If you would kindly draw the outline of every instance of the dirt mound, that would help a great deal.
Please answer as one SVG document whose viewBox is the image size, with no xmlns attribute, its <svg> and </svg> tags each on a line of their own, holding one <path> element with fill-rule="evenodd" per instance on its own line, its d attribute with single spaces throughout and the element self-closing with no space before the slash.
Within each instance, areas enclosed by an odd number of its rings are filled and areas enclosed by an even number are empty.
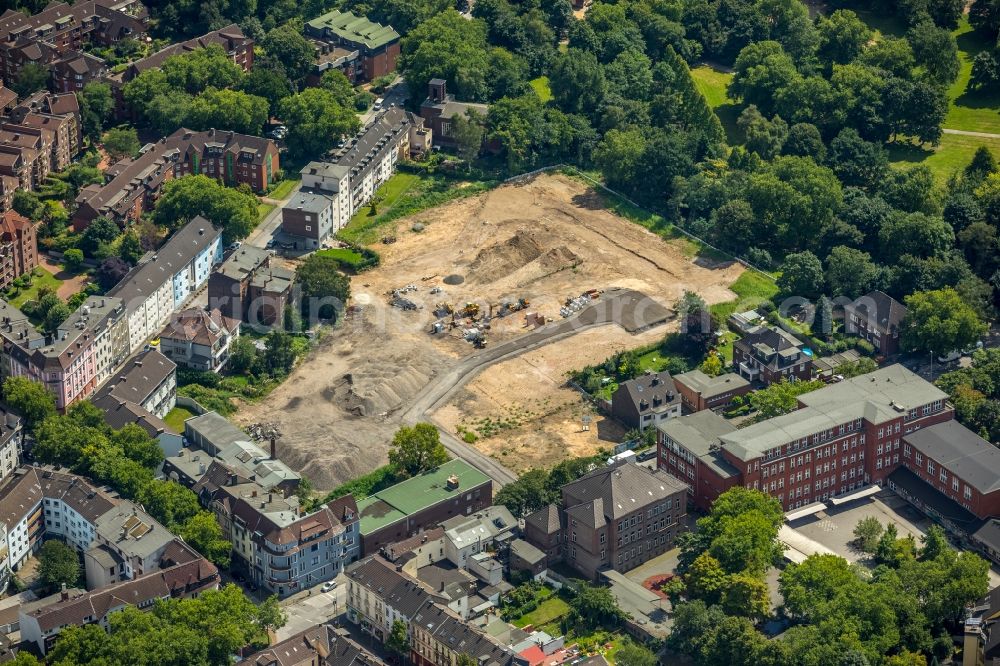
<svg viewBox="0 0 1000 666">
<path fill-rule="evenodd" d="M 345 375 L 323 391 L 323 396 L 349 414 L 358 417 L 377 417 L 390 414 L 398 409 L 428 382 L 435 373 L 432 364 L 426 359 L 412 359 L 398 358 L 396 363 L 384 364 L 366 364 L 353 372 Z"/>
<path fill-rule="evenodd" d="M 481 250 L 470 264 L 470 277 L 475 281 L 481 283 L 494 282 L 510 274 L 541 256 L 545 249 L 534 233 L 522 228 L 517 230 L 515 234 L 503 242 L 494 244 Z"/>
<path fill-rule="evenodd" d="M 576 266 L 582 263 L 582 258 L 570 249 L 563 245 L 550 250 L 540 257 L 538 260 L 542 267 L 551 271 L 555 271 Z"/>
</svg>

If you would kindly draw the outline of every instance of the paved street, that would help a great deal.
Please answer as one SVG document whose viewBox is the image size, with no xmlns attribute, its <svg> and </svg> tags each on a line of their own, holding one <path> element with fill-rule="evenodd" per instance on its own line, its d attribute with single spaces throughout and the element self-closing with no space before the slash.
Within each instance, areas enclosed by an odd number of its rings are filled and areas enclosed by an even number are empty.
<svg viewBox="0 0 1000 666">
<path fill-rule="evenodd" d="M 324 623 L 343 613 L 346 608 L 346 578 L 342 575 L 337 578 L 338 585 L 334 590 L 325 593 L 321 592 L 322 584 L 316 586 L 310 590 L 303 591 L 282 601 L 282 606 L 288 617 L 286 625 L 277 631 L 277 640 L 284 640 L 297 633 L 317 624 Z"/>
</svg>

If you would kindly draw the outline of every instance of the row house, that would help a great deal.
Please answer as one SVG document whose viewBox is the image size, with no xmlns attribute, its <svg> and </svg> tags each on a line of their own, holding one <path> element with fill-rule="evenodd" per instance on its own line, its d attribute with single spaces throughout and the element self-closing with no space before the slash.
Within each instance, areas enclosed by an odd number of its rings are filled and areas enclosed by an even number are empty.
<svg viewBox="0 0 1000 666">
<path fill-rule="evenodd" d="M 525 518 L 524 540 L 550 556 L 552 562 L 561 560 L 594 581 L 602 570 L 628 571 L 674 547 L 678 535 L 685 530 L 688 485 L 665 473 L 628 462 L 620 462 L 594 471 L 562 487 L 561 504 L 544 507 Z"/>
<path fill-rule="evenodd" d="M 12 282 L 22 275 L 33 271 L 38 265 L 37 236 L 37 225 L 27 218 L 12 210 L 0 214 L 0 290 L 6 290 Z"/>
<path fill-rule="evenodd" d="M 39 65 L 58 75 L 53 78 L 61 91 L 72 92 L 81 89 L 86 83 L 104 75 L 104 62 L 81 51 L 87 43 L 110 46 L 123 39 L 139 37 L 147 30 L 148 14 L 144 6 L 137 0 L 85 0 L 71 5 L 60 2 L 52 2 L 41 11 L 31 16 L 10 8 L 0 16 L 0 75 L 8 86 L 17 81 L 22 68 L 29 64 Z M 94 63 L 81 62 L 89 59 L 101 64 L 96 73 Z"/>
<path fill-rule="evenodd" d="M 352 639 L 346 629 L 328 624 L 321 624 L 309 628 L 259 651 L 242 657 L 240 663 L 250 666 L 387 666 L 384 661 Z"/>
<path fill-rule="evenodd" d="M 141 610 L 150 610 L 159 600 L 195 598 L 206 591 L 218 588 L 221 581 L 218 569 L 181 541 L 175 539 L 164 551 L 159 561 L 157 570 L 127 580 L 84 592 L 73 594 L 64 590 L 58 602 L 36 610 L 20 609 L 19 622 L 22 640 L 33 645 L 44 655 L 55 643 L 60 633 L 67 627 L 94 624 L 107 631 L 110 626 L 110 617 L 128 606 L 133 606 Z"/>
<path fill-rule="evenodd" d="M 176 232 L 151 258 L 132 269 L 108 294 L 121 300 L 125 307 L 128 320 L 128 353 L 134 353 L 150 338 L 157 335 L 173 314 L 182 308 L 189 298 L 206 284 L 213 268 L 221 259 L 223 250 L 220 231 L 205 218 L 198 216 Z"/>
<path fill-rule="evenodd" d="M 282 232 L 300 239 L 304 249 L 317 249 L 331 235 L 345 226 L 357 211 L 369 202 L 377 189 L 395 173 L 399 160 L 408 158 L 415 143 L 430 147 L 430 135 L 424 128 L 421 118 L 402 109 L 393 107 L 378 114 L 371 123 L 323 162 L 310 162 L 300 172 L 302 179 L 301 188 L 282 209 Z"/>
<path fill-rule="evenodd" d="M 188 40 L 170 45 L 146 57 L 129 63 L 124 70 L 111 74 L 104 79 L 112 88 L 116 101 L 116 112 L 119 119 L 128 118 L 128 111 L 125 106 L 122 90 L 125 85 L 147 70 L 160 68 L 168 58 L 183 55 L 199 49 L 218 48 L 245 72 L 249 72 L 253 66 L 254 56 L 254 40 L 246 36 L 236 23 Z"/>
<path fill-rule="evenodd" d="M 77 197 L 73 225 L 80 232 L 97 217 L 108 217 L 124 228 L 136 222 L 143 213 L 150 211 L 159 197 L 166 182 L 186 175 L 201 174 L 218 180 L 228 186 L 247 184 L 255 191 L 261 192 L 274 182 L 280 170 L 278 151 L 273 141 L 258 137 L 214 130 L 195 132 L 183 128 L 156 143 L 147 145 L 138 157 L 121 161 L 105 170 L 105 184 L 86 186 Z"/>
<path fill-rule="evenodd" d="M 318 53 L 316 75 L 322 75 L 323 71 L 334 67 L 345 73 L 353 83 L 366 82 L 395 71 L 400 49 L 400 35 L 390 26 L 384 26 L 348 12 L 334 10 L 307 22 L 304 27 L 305 35 L 315 41 Z M 335 58 L 323 57 L 332 52 L 336 54 Z"/>
<path fill-rule="evenodd" d="M 225 538 L 232 543 L 235 566 L 246 571 L 248 578 L 265 590 L 282 598 L 336 577 L 360 555 L 359 522 L 357 507 L 352 496 L 348 495 L 330 502 L 312 513 L 305 513 L 295 496 L 284 497 L 280 492 L 270 492 L 256 482 L 243 479 L 233 472 L 226 483 L 214 486 L 211 492 L 201 492 L 205 484 L 201 481 L 194 488 L 217 517 Z"/>
<path fill-rule="evenodd" d="M 399 621 L 409 625 L 419 610 L 426 605 L 437 602 L 445 603 L 445 599 L 434 593 L 418 580 L 400 571 L 391 563 L 376 554 L 364 558 L 350 565 L 345 572 L 347 580 L 347 619 L 360 627 L 362 631 L 381 643 L 385 642 L 390 636 L 394 622 Z"/>
<path fill-rule="evenodd" d="M 478 666 L 507 666 L 515 663 L 516 655 L 510 647 L 501 644 L 488 634 L 464 621 L 447 607 L 434 603 L 423 606 L 416 614 L 410 624 L 410 662 L 416 666 L 454 666 L 462 655 L 470 656 Z"/>
<path fill-rule="evenodd" d="M 719 493 L 735 485 L 763 490 L 778 498 L 786 511 L 850 493 L 874 483 L 880 486 L 901 463 L 903 437 L 913 432 L 954 418 L 944 392 L 902 366 L 894 365 L 799 396 L 798 410 L 737 430 L 721 423 L 722 419 L 708 412 L 700 412 L 660 426 L 658 436 L 658 467 L 689 484 L 693 504 L 707 510 Z"/>
</svg>

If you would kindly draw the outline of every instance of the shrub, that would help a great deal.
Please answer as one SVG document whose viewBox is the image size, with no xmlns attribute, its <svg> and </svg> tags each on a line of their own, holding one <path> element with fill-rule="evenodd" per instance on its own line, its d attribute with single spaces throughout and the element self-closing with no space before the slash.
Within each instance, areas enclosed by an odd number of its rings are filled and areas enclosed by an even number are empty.
<svg viewBox="0 0 1000 666">
<path fill-rule="evenodd" d="M 874 345 L 866 340 L 858 338 L 854 340 L 854 347 L 861 353 L 867 356 L 874 356 L 876 351 Z"/>
</svg>

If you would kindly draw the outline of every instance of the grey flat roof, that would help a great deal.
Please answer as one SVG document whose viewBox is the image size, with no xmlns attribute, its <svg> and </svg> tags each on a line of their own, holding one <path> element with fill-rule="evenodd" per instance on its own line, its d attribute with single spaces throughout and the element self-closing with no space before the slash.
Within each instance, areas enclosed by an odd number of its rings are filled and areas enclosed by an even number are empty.
<svg viewBox="0 0 1000 666">
<path fill-rule="evenodd" d="M 323 193 L 319 191 L 312 191 L 300 189 L 293 197 L 283 208 L 286 210 L 301 210 L 312 213 L 317 214 L 328 208 L 335 199 L 331 195 Z"/>
<path fill-rule="evenodd" d="M 904 436 L 904 440 L 925 456 L 931 458 L 980 492 L 986 494 L 1000 489 L 1000 450 L 953 419 L 945 422 L 917 430 Z"/>
<path fill-rule="evenodd" d="M 805 406 L 799 410 L 758 423 L 721 437 L 724 446 L 742 460 L 750 460 L 761 456 L 765 451 L 860 418 L 876 424 L 891 420 L 913 408 L 947 398 L 947 394 L 901 365 L 894 364 L 870 373 L 849 379 L 802 395 L 798 398 Z"/>
<path fill-rule="evenodd" d="M 195 433 L 212 444 L 220 450 L 238 441 L 250 441 L 250 436 L 213 410 L 188 419 L 185 423 L 185 435 L 189 432 Z"/>
<path fill-rule="evenodd" d="M 704 398 L 710 398 L 734 390 L 749 386 L 749 381 L 735 373 L 725 373 L 712 377 L 697 369 L 692 371 L 680 374 L 674 376 L 674 381 L 679 382 L 697 392 Z"/>
<path fill-rule="evenodd" d="M 236 280 L 240 280 L 249 273 L 255 270 L 268 259 L 269 253 L 263 249 L 248 245 L 244 245 L 235 251 L 217 268 L 215 272 Z"/>
<path fill-rule="evenodd" d="M 719 450 L 722 436 L 735 432 L 737 428 L 730 422 L 711 410 L 703 410 L 692 414 L 668 420 L 656 426 L 666 436 L 695 455 L 720 476 L 724 478 L 736 476 L 740 472 L 725 459 Z"/>
</svg>

